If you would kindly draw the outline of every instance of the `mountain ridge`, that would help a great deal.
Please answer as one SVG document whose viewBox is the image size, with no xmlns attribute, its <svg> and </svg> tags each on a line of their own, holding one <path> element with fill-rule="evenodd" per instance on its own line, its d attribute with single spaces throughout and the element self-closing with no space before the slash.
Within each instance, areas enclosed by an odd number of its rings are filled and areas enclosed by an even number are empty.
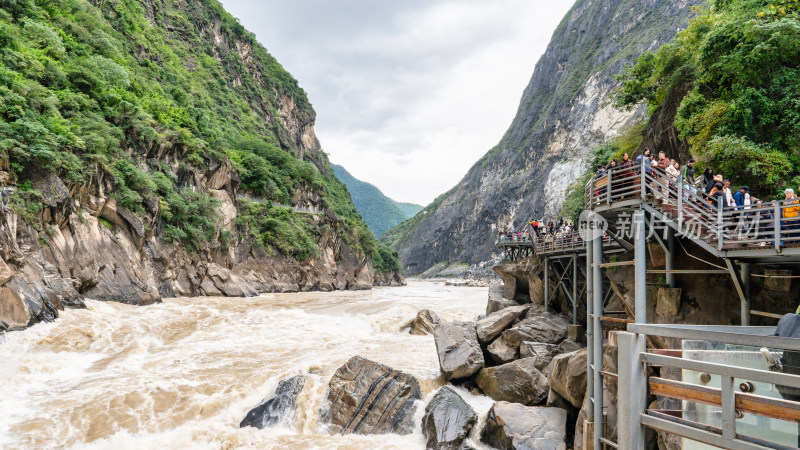
<svg viewBox="0 0 800 450">
<path fill-rule="evenodd" d="M 387 230 L 413 216 L 424 207 L 411 203 L 404 203 L 398 202 L 388 197 L 378 188 L 370 183 L 357 179 L 341 165 L 331 164 L 335 174 L 347 187 L 356 208 L 376 237 L 380 238 Z"/>
</svg>

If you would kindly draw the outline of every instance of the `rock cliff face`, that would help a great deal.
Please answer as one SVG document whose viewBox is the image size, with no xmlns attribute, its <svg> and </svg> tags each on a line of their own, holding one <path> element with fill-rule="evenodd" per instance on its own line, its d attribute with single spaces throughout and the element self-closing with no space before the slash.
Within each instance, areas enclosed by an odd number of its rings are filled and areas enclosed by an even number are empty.
<svg viewBox="0 0 800 450">
<path fill-rule="evenodd" d="M 489 259 L 494 251 L 492 240 L 497 226 L 522 227 L 531 216 L 554 215 L 560 209 L 566 190 L 587 169 L 587 157 L 592 149 L 626 128 L 645 120 L 644 110 L 618 111 L 610 103 L 610 95 L 619 84 L 613 77 L 644 51 L 657 49 L 686 24 L 691 15 L 691 6 L 703 3 L 699 0 L 578 0 L 556 30 L 546 51 L 537 64 L 531 80 L 523 94 L 516 117 L 498 145 L 474 165 L 458 185 L 438 198 L 421 213 L 387 233 L 383 239 L 399 250 L 403 266 L 407 274 L 417 274 L 442 261 L 476 263 Z"/>
<path fill-rule="evenodd" d="M 174 61 L 176 54 L 155 52 L 179 52 L 178 74 L 192 74 L 202 59 L 203 67 L 218 70 L 216 79 L 193 81 L 196 91 L 212 92 L 236 105 L 234 122 L 208 125 L 224 105 L 196 105 L 181 132 L 201 136 L 186 138 L 161 127 L 164 120 L 140 109 L 136 120 L 155 127 L 156 138 L 146 139 L 130 129 L 109 155 L 94 155 L 96 163 L 83 179 L 65 175 L 65 170 L 45 166 L 31 158 L 21 170 L 4 150 L 0 160 L 0 185 L 3 189 L 0 217 L 0 330 L 21 328 L 43 320 L 53 320 L 64 307 L 80 307 L 84 298 L 143 305 L 161 301 L 161 296 L 246 296 L 269 292 L 348 289 L 369 289 L 373 283 L 372 260 L 358 248 L 360 238 L 354 231 L 358 217 L 345 189 L 334 176 L 314 132 L 315 112 L 294 80 L 214 1 L 197 2 L 148 2 L 110 5 L 103 1 L 85 5 L 92 15 L 75 16 L 97 21 L 100 32 L 116 46 L 131 45 L 131 55 L 117 54 L 117 60 L 129 63 L 127 71 L 140 83 L 151 75 L 158 84 L 170 74 L 167 60 Z M 290 206 L 272 206 L 273 200 L 245 189 L 224 142 L 216 142 L 217 150 L 199 158 L 190 147 L 209 148 L 213 137 L 203 127 L 246 133 L 269 141 L 278 156 L 307 164 L 315 181 L 309 183 L 292 173 L 280 175 L 296 187 L 285 194 L 291 201 Z M 211 198 L 216 222 L 211 225 L 212 243 L 196 249 L 180 240 L 167 238 L 166 214 L 169 195 L 184 195 L 184 191 Z M 255 232 L 252 223 L 241 219 L 248 205 L 264 205 L 263 215 L 284 213 L 305 224 L 315 250 L 309 258 L 258 241 L 266 236 L 280 236 L 281 229 Z M 158 173 L 173 183 L 171 193 L 142 190 L 141 210 L 134 213 L 120 204 L 122 177 L 109 160 L 112 156 L 133 165 L 140 178 Z M 127 13 L 127 20 L 139 20 L 147 32 L 174 43 L 166 47 L 157 39 L 148 42 L 140 33 L 126 42 L 127 23 L 118 19 Z M 61 26 L 72 40 L 84 28 L 66 20 L 48 22 L 53 27 Z M 15 17 L 3 13 L 2 20 L 10 24 L 25 23 L 27 10 L 14 11 Z M 169 97 L 179 99 L 195 94 L 173 87 Z M 401 274 L 390 274 L 381 282 L 398 284 L 404 282 Z M 36 191 L 35 201 L 13 203 Z M 88 157 L 77 149 L 73 154 L 78 162 Z M 342 218 L 341 205 L 353 214 Z M 139 94 L 121 90 L 130 100 Z M 105 114 L 114 116 L 112 106 L 106 106 Z M 69 49 L 62 58 L 73 58 Z M 178 18 L 192 17 L 191 24 Z M 25 51 L 23 42 L 15 49 Z M 219 121 L 231 120 L 223 114 Z"/>
</svg>

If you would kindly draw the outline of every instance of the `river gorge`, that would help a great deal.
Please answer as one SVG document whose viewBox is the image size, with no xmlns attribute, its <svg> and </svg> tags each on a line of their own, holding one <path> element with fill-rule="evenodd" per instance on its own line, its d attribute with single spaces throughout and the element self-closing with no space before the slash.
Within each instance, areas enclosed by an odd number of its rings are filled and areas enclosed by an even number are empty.
<svg viewBox="0 0 800 450">
<path fill-rule="evenodd" d="M 420 427 L 424 406 L 437 388 L 444 385 L 433 337 L 411 335 L 401 329 L 422 309 L 429 308 L 439 314 L 443 321 L 473 320 L 486 309 L 487 288 L 445 286 L 443 282 L 409 280 L 408 287 L 385 287 L 372 290 L 277 294 L 246 298 L 175 298 L 144 307 L 111 302 L 87 301 L 87 309 L 67 309 L 56 322 L 38 324 L 23 331 L 4 334 L 0 343 L 0 395 L 3 405 L 0 417 L 0 448 L 336 448 L 340 449 L 425 448 L 425 440 Z M 409 435 L 341 435 L 328 433 L 319 418 L 325 406 L 326 389 L 334 371 L 356 354 L 415 376 L 419 380 L 424 402 L 417 406 L 414 431 Z M 251 427 L 239 428 L 239 423 L 249 410 L 274 392 L 279 380 L 298 374 L 310 374 L 297 402 L 297 412 L 289 425 L 261 430 Z M 494 401 L 455 387 L 482 419 Z M 472 445 L 481 448 L 478 425 L 472 430 Z"/>
</svg>

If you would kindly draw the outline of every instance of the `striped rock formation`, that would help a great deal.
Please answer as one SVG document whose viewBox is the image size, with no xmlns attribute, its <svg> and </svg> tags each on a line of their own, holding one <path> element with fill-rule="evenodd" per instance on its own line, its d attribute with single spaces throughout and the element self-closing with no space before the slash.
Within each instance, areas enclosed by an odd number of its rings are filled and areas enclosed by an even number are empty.
<svg viewBox="0 0 800 450">
<path fill-rule="evenodd" d="M 359 356 L 354 356 L 344 365 L 337 370 L 330 381 L 328 393 L 329 409 L 323 414 L 323 420 L 331 425 L 331 432 L 345 434 L 384 434 L 388 433 L 407 434 L 411 432 L 414 426 L 413 422 L 416 402 L 422 398 L 419 382 L 415 377 L 382 364 L 371 361 Z"/>
</svg>

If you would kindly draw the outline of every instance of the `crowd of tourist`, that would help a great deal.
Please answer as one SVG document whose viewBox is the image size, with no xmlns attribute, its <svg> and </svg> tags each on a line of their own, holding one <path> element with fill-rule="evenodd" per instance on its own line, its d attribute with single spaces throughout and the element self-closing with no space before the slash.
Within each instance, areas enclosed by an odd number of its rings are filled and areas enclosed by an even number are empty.
<svg viewBox="0 0 800 450">
<path fill-rule="evenodd" d="M 563 237 L 571 235 L 575 228 L 571 221 L 559 218 L 555 220 L 535 219 L 530 220 L 524 230 L 513 230 L 500 227 L 498 230 L 498 238 L 502 239 L 504 238 L 512 242 L 527 242 L 536 239 L 541 239 L 546 240 L 557 237 Z"/>
</svg>

